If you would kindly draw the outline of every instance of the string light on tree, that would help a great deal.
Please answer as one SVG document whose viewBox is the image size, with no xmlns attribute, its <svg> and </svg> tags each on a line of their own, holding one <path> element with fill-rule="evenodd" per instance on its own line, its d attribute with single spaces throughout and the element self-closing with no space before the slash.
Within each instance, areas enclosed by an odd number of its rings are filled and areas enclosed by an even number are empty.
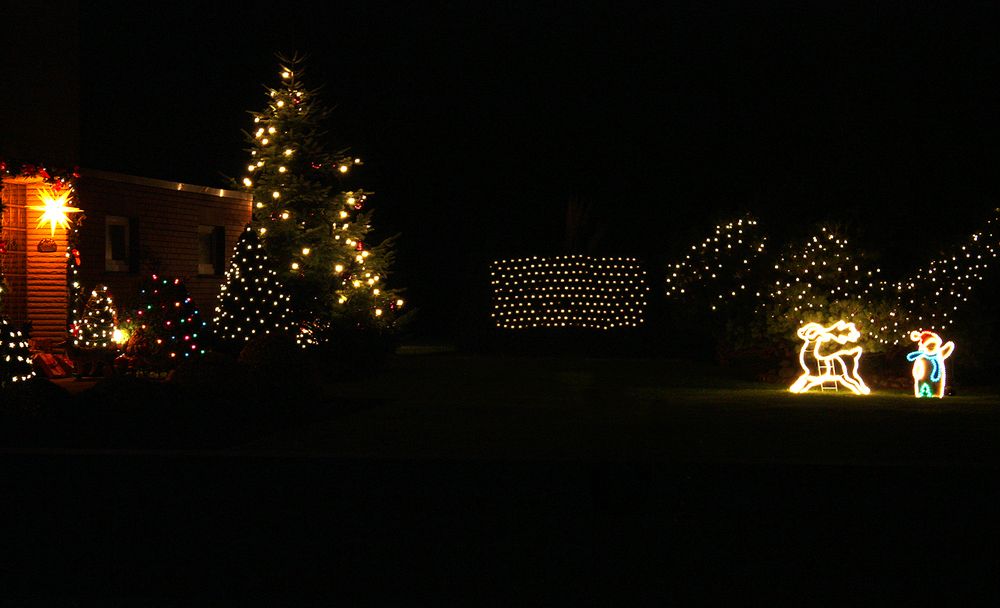
<svg viewBox="0 0 1000 608">
<path fill-rule="evenodd" d="M 237 242 L 219 294 L 212 325 L 217 337 L 222 344 L 241 345 L 256 335 L 276 333 L 294 335 L 291 320 L 290 296 L 286 293 L 261 245 L 257 231 L 248 225 Z"/>
<path fill-rule="evenodd" d="M 20 329 L 15 329 L 5 316 L 0 316 L 0 387 L 6 387 L 12 384 L 28 381 L 35 376 L 27 338 Z"/>
<path fill-rule="evenodd" d="M 83 309 L 81 316 L 74 325 L 78 329 L 73 341 L 74 347 L 86 349 L 106 349 L 115 347 L 114 336 L 116 325 L 116 312 L 112 297 L 106 285 L 101 284 L 95 287 L 91 292 Z"/>
<path fill-rule="evenodd" d="M 346 189 L 343 185 L 352 168 L 362 164 L 361 158 L 327 150 L 324 123 L 331 111 L 318 102 L 316 91 L 303 86 L 303 66 L 300 58 L 282 59 L 278 85 L 268 91 L 268 103 L 263 111 L 253 113 L 253 131 L 247 134 L 252 156 L 242 185 L 255 199 L 252 224 L 281 282 L 291 297 L 292 322 L 304 335 L 299 338 L 310 343 L 318 341 L 326 328 L 337 327 L 393 329 L 400 315 L 399 290 L 382 286 L 378 292 L 356 285 L 356 278 L 370 273 L 385 282 L 393 259 L 393 239 L 370 245 L 371 213 L 367 206 L 371 193 L 358 188 Z"/>
<path fill-rule="evenodd" d="M 154 274 L 140 288 L 138 307 L 130 316 L 125 325 L 130 334 L 125 350 L 133 369 L 160 371 L 174 368 L 181 360 L 202 355 L 206 352 L 201 344 L 207 325 L 180 278 L 166 278 Z"/>
</svg>

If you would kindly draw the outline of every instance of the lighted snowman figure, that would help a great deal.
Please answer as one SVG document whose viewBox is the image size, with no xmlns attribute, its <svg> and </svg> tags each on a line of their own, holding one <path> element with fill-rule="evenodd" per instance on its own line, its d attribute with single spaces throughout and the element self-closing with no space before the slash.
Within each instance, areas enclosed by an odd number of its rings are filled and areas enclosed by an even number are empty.
<svg viewBox="0 0 1000 608">
<path fill-rule="evenodd" d="M 914 393 L 916 397 L 932 397 L 943 398 L 946 385 L 946 374 L 945 361 L 952 353 L 955 346 L 953 342 L 942 343 L 941 336 L 931 331 L 913 331 L 910 335 L 911 339 L 918 343 L 918 350 L 907 355 L 907 360 L 913 362 L 912 374 L 914 379 Z"/>
</svg>

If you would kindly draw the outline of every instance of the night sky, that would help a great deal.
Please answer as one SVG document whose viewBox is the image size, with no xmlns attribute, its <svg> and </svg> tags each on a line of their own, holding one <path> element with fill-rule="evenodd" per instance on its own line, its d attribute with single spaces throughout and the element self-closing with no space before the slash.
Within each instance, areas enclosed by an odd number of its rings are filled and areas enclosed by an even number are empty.
<svg viewBox="0 0 1000 608">
<path fill-rule="evenodd" d="M 337 108 L 330 128 L 334 144 L 348 146 L 367 161 L 355 184 L 374 191 L 375 227 L 382 236 L 401 231 L 397 283 L 406 286 L 429 327 L 448 329 L 450 321 L 486 315 L 467 290 L 485 280 L 488 262 L 496 257 L 563 253 L 567 201 L 589 203 L 603 234 L 594 252 L 646 258 L 655 286 L 663 264 L 718 221 L 749 210 L 778 232 L 792 234 L 818 219 L 840 217 L 849 222 L 863 241 L 897 260 L 919 246 L 927 257 L 965 233 L 1000 201 L 1000 101 L 995 83 L 1000 76 L 997 9 L 974 6 L 834 7 L 827 3 L 659 3 L 667 6 L 582 8 L 581 4 L 501 3 L 326 3 L 321 7 L 289 3 L 246 2 L 239 10 L 210 4 L 79 8 L 81 162 L 82 166 L 220 187 L 246 163 L 241 131 L 249 126 L 247 111 L 264 107 L 263 85 L 277 83 L 276 51 L 309 53 L 306 85 L 323 85 L 324 102 Z"/>
</svg>

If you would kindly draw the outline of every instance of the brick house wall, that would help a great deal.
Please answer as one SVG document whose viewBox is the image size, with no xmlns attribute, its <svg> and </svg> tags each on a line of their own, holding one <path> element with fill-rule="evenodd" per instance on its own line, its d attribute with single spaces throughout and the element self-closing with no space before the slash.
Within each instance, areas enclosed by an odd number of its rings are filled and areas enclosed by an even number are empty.
<svg viewBox="0 0 1000 608">
<path fill-rule="evenodd" d="M 80 227 L 78 247 L 81 256 L 80 281 L 88 289 L 100 283 L 107 284 L 117 305 L 125 307 L 135 304 L 140 282 L 154 273 L 184 279 L 191 295 L 205 318 L 211 317 L 221 282 L 233 248 L 251 214 L 251 196 L 245 193 L 93 170 L 83 170 L 75 182 L 76 206 L 84 210 L 85 216 Z M 66 236 L 63 230 L 56 230 L 57 250 L 53 253 L 38 253 L 36 244 L 39 239 L 50 237 L 48 227 L 35 229 L 40 212 L 26 208 L 39 203 L 37 193 L 43 186 L 38 180 L 5 180 L 3 231 L 7 241 L 15 244 L 13 250 L 3 254 L 3 268 L 12 292 L 5 300 L 8 315 L 16 322 L 32 321 L 32 338 L 64 339 L 66 318 L 65 251 Z M 109 223 L 127 226 L 127 261 L 111 261 Z M 217 248 L 217 262 L 209 269 L 200 263 L 201 243 L 199 233 L 212 230 Z"/>
</svg>

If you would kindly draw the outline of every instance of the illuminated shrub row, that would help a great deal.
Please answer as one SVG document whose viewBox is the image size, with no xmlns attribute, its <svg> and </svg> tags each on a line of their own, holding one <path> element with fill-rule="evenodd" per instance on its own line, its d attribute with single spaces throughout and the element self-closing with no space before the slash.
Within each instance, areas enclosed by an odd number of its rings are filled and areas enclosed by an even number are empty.
<svg viewBox="0 0 1000 608">
<path fill-rule="evenodd" d="M 635 258 L 600 258 L 581 255 L 550 257 L 536 257 L 497 261 L 492 264 L 491 275 L 493 294 L 493 318 L 498 328 L 515 329 L 546 327 L 575 327 L 607 330 L 612 328 L 635 327 L 642 323 L 649 290 L 641 264 Z"/>
<path fill-rule="evenodd" d="M 915 325 L 932 329 L 948 329 L 954 322 L 954 313 L 959 310 L 961 305 L 967 303 L 975 286 L 983 280 L 998 256 L 999 240 L 994 228 L 1000 217 L 1000 210 L 996 210 L 997 215 L 987 220 L 983 228 L 971 234 L 965 243 L 953 247 L 936 257 L 904 279 L 887 286 L 898 294 L 899 310 L 916 318 Z M 933 302 L 935 306 L 925 306 L 926 302 Z"/>
<path fill-rule="evenodd" d="M 758 222 L 752 218 L 748 217 L 716 226 L 713 233 L 696 245 L 691 245 L 684 259 L 668 266 L 666 282 L 668 296 L 681 296 L 692 288 L 711 285 L 713 289 L 713 300 L 726 301 L 731 298 L 745 295 L 755 262 L 764 253 L 767 237 L 760 233 Z M 712 301 L 713 310 L 719 302 Z"/>
<path fill-rule="evenodd" d="M 765 237 L 757 221 L 749 217 L 715 227 L 715 232 L 699 243 L 692 245 L 683 259 L 667 266 L 666 296 L 689 305 L 703 306 L 717 315 L 741 306 L 753 311 L 752 318 L 766 321 L 769 333 L 788 336 L 807 322 L 828 322 L 842 318 L 856 323 L 869 347 L 889 347 L 907 344 L 912 329 L 947 330 L 954 322 L 954 314 L 967 302 L 975 284 L 980 283 L 997 257 L 998 240 L 993 228 L 998 218 L 989 219 L 983 229 L 972 234 L 968 240 L 936 258 L 898 282 L 884 278 L 879 267 L 861 251 L 849 246 L 848 240 L 833 227 L 820 226 L 802 241 L 791 243 L 764 256 Z"/>
</svg>

